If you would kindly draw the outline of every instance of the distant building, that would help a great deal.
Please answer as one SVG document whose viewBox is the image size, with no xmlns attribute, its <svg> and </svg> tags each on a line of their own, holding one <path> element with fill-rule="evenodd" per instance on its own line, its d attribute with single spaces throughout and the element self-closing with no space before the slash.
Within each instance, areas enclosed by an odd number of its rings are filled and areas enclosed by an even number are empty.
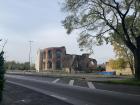
<svg viewBox="0 0 140 105">
<path fill-rule="evenodd" d="M 49 48 L 46 48 L 42 50 L 39 49 L 37 53 L 36 60 L 36 69 L 39 73 L 39 71 L 52 70 L 65 70 L 69 72 L 76 71 L 91 71 L 95 69 L 97 65 L 97 61 L 95 59 L 89 58 L 89 54 L 78 55 L 66 54 L 66 50 L 65 47 L 53 47 Z"/>
</svg>

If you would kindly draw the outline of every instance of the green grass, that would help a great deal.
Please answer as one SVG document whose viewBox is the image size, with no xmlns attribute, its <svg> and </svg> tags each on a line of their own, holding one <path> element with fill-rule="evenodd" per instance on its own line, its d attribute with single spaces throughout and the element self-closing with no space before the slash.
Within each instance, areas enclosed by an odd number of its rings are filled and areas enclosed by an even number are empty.
<svg viewBox="0 0 140 105">
<path fill-rule="evenodd" d="M 125 80 L 115 80 L 103 81 L 99 81 L 103 83 L 117 84 L 131 85 L 140 86 L 140 80 L 131 79 L 127 79 Z"/>
</svg>

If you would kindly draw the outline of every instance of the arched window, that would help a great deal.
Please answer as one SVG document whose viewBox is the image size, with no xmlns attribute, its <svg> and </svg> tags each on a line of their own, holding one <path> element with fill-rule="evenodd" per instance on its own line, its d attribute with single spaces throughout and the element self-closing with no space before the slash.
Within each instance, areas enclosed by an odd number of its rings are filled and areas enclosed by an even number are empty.
<svg viewBox="0 0 140 105">
<path fill-rule="evenodd" d="M 48 58 L 52 58 L 52 51 L 50 49 L 48 52 Z"/>
<path fill-rule="evenodd" d="M 62 53 L 61 50 L 56 50 L 56 58 L 61 58 Z"/>
</svg>

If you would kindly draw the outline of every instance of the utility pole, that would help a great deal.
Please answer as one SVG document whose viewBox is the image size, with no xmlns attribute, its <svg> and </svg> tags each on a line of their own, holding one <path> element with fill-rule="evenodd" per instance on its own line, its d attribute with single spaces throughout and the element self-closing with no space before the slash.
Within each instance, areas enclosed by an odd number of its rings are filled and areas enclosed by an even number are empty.
<svg viewBox="0 0 140 105">
<path fill-rule="evenodd" d="M 33 40 L 32 42 L 30 39 L 29 44 L 29 71 L 31 68 L 31 49 Z"/>
</svg>

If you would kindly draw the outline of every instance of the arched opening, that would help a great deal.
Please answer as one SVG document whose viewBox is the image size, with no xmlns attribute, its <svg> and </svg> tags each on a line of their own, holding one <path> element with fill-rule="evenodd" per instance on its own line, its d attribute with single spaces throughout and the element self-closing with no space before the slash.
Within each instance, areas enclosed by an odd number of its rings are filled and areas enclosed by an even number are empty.
<svg viewBox="0 0 140 105">
<path fill-rule="evenodd" d="M 52 62 L 50 61 L 48 61 L 47 66 L 48 69 L 52 69 Z"/>
<path fill-rule="evenodd" d="M 88 63 L 87 64 L 88 72 L 93 72 L 91 71 L 96 70 L 97 62 L 95 59 L 90 59 Z"/>
<path fill-rule="evenodd" d="M 47 52 L 43 51 L 43 58 L 46 59 L 46 53 Z"/>
<path fill-rule="evenodd" d="M 88 62 L 88 67 L 93 67 L 95 65 L 93 61 L 92 60 Z"/>
<path fill-rule="evenodd" d="M 90 60 L 87 64 L 88 69 L 89 68 L 93 68 L 95 66 L 95 62 L 92 60 Z"/>
<path fill-rule="evenodd" d="M 56 69 L 61 69 L 61 61 L 59 60 L 57 61 L 56 62 Z"/>
</svg>

